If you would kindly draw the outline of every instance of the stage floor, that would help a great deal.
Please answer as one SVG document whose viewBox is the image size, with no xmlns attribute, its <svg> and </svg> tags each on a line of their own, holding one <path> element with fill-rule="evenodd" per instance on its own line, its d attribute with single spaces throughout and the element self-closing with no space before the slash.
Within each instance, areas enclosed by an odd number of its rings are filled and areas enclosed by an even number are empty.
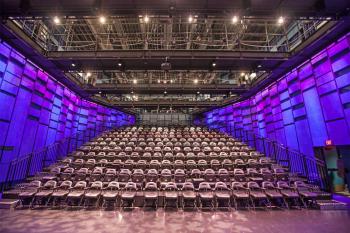
<svg viewBox="0 0 350 233">
<path fill-rule="evenodd" d="M 202 212 L 165 211 L 162 209 L 155 211 L 145 211 L 138 209 L 131 211 L 95 211 L 77 210 L 73 211 L 55 210 L 0 210 L 0 232 L 47 233 L 76 233 L 139 232 L 143 232 L 147 233 L 154 232 L 252 232 L 275 233 L 309 233 L 314 232 L 341 233 L 349 232 L 350 226 L 350 211 L 342 211 L 295 210 L 285 211 L 278 210 L 260 211 Z"/>
</svg>

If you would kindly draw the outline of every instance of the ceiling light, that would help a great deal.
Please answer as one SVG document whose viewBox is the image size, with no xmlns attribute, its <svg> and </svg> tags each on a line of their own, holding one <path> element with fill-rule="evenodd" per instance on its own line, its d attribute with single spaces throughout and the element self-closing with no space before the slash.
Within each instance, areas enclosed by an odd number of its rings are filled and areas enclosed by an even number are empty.
<svg viewBox="0 0 350 233">
<path fill-rule="evenodd" d="M 191 14 L 188 19 L 188 22 L 191 23 L 193 22 L 193 18 Z"/>
<path fill-rule="evenodd" d="M 216 63 L 214 61 L 212 64 L 212 67 L 215 67 L 216 65 Z"/>
<path fill-rule="evenodd" d="M 173 80 L 170 80 L 171 83 L 173 83 Z"/>
<path fill-rule="evenodd" d="M 121 61 L 120 63 L 119 61 L 118 66 L 121 67 L 122 65 Z"/>
<path fill-rule="evenodd" d="M 102 92 L 100 91 L 97 93 L 102 94 Z"/>
<path fill-rule="evenodd" d="M 133 79 L 133 83 L 136 84 L 137 84 L 137 80 L 135 79 Z"/>
<path fill-rule="evenodd" d="M 195 85 L 196 84 L 198 83 L 198 79 L 196 79 L 193 81 Z"/>
<path fill-rule="evenodd" d="M 245 74 L 243 71 L 241 74 L 242 77 L 246 75 Z"/>
<path fill-rule="evenodd" d="M 164 91 L 164 94 L 167 94 L 167 91 Z"/>
<path fill-rule="evenodd" d="M 284 22 L 284 17 L 280 16 L 278 19 L 277 23 L 280 25 L 282 25 Z"/>
<path fill-rule="evenodd" d="M 105 16 L 100 16 L 99 18 L 99 22 L 102 24 L 106 23 L 106 20 Z"/>
<path fill-rule="evenodd" d="M 257 67 L 260 68 L 263 66 L 259 64 Z"/>
<path fill-rule="evenodd" d="M 200 94 L 199 90 L 198 92 L 197 90 L 197 94 Z"/>
<path fill-rule="evenodd" d="M 55 24 L 60 24 L 60 20 L 59 17 L 55 16 L 53 20 Z"/>
<path fill-rule="evenodd" d="M 239 20 L 237 16 L 233 16 L 232 21 L 233 24 L 236 24 L 238 21 Z"/>
<path fill-rule="evenodd" d="M 76 66 L 75 63 L 72 63 L 71 66 L 74 67 Z"/>
<path fill-rule="evenodd" d="M 135 92 L 131 91 L 131 95 L 132 94 Z"/>
<path fill-rule="evenodd" d="M 158 83 L 162 82 L 158 79 L 158 81 L 157 79 Z"/>
<path fill-rule="evenodd" d="M 87 72 L 86 75 L 86 77 L 90 77 L 92 75 L 91 72 Z"/>
<path fill-rule="evenodd" d="M 149 21 L 149 17 L 146 15 L 145 14 L 144 21 L 146 23 L 150 22 Z"/>
</svg>

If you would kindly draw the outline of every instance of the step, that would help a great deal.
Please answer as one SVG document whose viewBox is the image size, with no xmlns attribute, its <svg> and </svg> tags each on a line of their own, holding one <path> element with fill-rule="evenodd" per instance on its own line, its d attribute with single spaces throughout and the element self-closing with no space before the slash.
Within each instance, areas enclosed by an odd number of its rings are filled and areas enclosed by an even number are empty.
<svg viewBox="0 0 350 233">
<path fill-rule="evenodd" d="M 13 209 L 18 205 L 19 201 L 18 199 L 1 199 L 0 202 L 0 209 Z"/>
<path fill-rule="evenodd" d="M 322 210 L 347 210 L 349 208 L 346 203 L 334 200 L 317 200 L 316 202 L 319 209 Z"/>
</svg>

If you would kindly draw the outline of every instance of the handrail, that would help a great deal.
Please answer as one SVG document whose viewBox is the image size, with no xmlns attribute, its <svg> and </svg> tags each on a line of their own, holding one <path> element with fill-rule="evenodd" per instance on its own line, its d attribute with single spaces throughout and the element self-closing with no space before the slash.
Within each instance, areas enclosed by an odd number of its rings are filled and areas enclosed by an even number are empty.
<svg viewBox="0 0 350 233">
<path fill-rule="evenodd" d="M 0 192 L 6 190 L 19 183 L 23 182 L 26 178 L 34 175 L 41 171 L 46 167 L 54 163 L 58 160 L 61 159 L 88 141 L 89 141 L 103 132 L 111 129 L 120 127 L 117 123 L 106 126 L 107 125 L 96 125 L 92 128 L 88 128 L 83 131 L 77 133 L 47 146 L 41 150 L 34 152 L 22 157 L 15 159 L 8 163 L 8 167 L 4 164 L 7 169 L 6 176 L 0 179 Z"/>
<path fill-rule="evenodd" d="M 232 124 L 221 125 L 215 124 L 207 127 L 229 134 L 231 136 L 236 138 L 247 144 L 251 147 L 269 157 L 275 161 L 282 166 L 287 168 L 290 172 L 306 178 L 310 184 L 314 184 L 319 186 L 322 190 L 330 191 L 331 187 L 329 179 L 325 162 L 321 160 L 314 157 L 308 156 L 300 152 L 271 139 L 259 135 L 252 131 L 247 130 L 243 128 L 232 127 Z"/>
</svg>

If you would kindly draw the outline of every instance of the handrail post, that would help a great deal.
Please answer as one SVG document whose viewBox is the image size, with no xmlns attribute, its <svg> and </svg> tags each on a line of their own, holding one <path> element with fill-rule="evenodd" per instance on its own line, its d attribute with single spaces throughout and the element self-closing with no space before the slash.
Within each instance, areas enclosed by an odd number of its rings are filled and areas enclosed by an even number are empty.
<svg viewBox="0 0 350 233">
<path fill-rule="evenodd" d="M 290 155 L 290 153 L 288 147 L 286 147 L 286 154 L 287 156 L 288 168 L 290 172 L 291 170 Z"/>
<path fill-rule="evenodd" d="M 308 168 L 306 158 L 305 156 L 302 157 L 304 170 L 305 171 L 305 175 L 308 179 L 309 177 Z"/>
<path fill-rule="evenodd" d="M 33 153 L 31 153 L 29 157 L 29 158 L 26 171 L 26 176 L 28 177 L 30 173 L 30 169 L 33 156 Z"/>
</svg>

